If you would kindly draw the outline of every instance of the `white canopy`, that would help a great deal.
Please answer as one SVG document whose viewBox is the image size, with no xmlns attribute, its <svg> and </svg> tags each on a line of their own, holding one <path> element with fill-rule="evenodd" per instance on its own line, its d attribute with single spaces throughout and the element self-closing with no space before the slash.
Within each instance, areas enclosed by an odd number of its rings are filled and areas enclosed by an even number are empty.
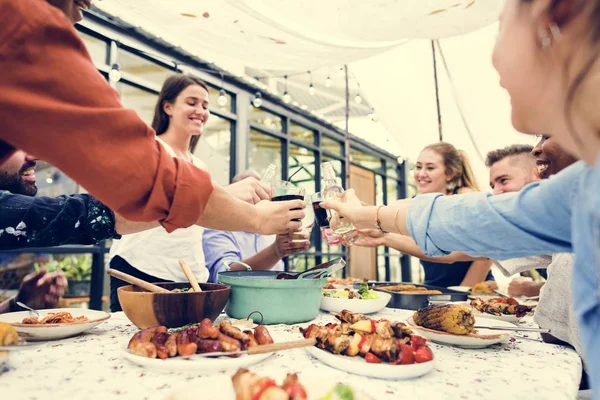
<svg viewBox="0 0 600 400">
<path fill-rule="evenodd" d="M 438 53 L 438 75 L 444 140 L 452 143 L 468 153 L 482 187 L 488 184 L 487 171 L 480 156 L 491 150 L 518 142 L 533 143 L 532 139 L 516 133 L 510 124 L 510 106 L 507 94 L 499 87 L 497 75 L 491 64 L 491 54 L 497 28 L 496 21 L 504 2 L 485 0 L 244 0 L 104 0 L 94 3 L 98 8 L 206 60 L 241 75 L 248 67 L 278 76 L 312 70 L 315 80 L 321 70 L 325 76 L 346 63 L 360 85 L 360 93 L 376 111 L 379 123 L 364 117 L 351 121 L 350 131 L 392 152 L 414 160 L 425 145 L 438 141 L 438 128 L 431 44 L 428 39 L 439 38 L 452 80 L 448 78 L 442 59 Z M 471 139 L 459 113 L 458 102 L 472 134 Z M 308 77 L 297 77 L 303 85 Z M 380 133 L 379 138 L 372 141 L 373 133 Z"/>
</svg>

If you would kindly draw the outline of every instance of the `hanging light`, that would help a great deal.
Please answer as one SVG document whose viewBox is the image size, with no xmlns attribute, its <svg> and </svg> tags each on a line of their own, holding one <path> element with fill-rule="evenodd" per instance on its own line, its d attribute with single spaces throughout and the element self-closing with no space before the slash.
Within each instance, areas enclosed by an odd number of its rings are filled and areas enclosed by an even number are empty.
<svg viewBox="0 0 600 400">
<path fill-rule="evenodd" d="M 358 92 L 354 98 L 354 100 L 357 104 L 361 104 L 362 102 L 362 98 Z"/>
<path fill-rule="evenodd" d="M 226 93 L 224 89 L 224 74 L 225 73 L 221 72 L 221 88 L 219 92 L 219 96 L 217 102 L 219 106 L 224 107 L 228 104 L 228 99 L 226 95 Z"/>
<path fill-rule="evenodd" d="M 325 86 L 328 88 L 332 86 L 332 81 L 330 77 L 328 75 L 325 81 Z"/>
<path fill-rule="evenodd" d="M 300 105 L 298 101 L 293 101 L 292 105 L 293 104 L 295 106 L 299 106 Z"/>
<path fill-rule="evenodd" d="M 113 63 L 111 69 L 109 73 L 109 80 L 114 83 L 119 82 L 122 76 L 119 63 Z"/>
<path fill-rule="evenodd" d="M 397 158 L 397 162 L 400 164 L 404 163 L 404 158 L 402 156 L 398 156 Z"/>
<path fill-rule="evenodd" d="M 303 104 L 299 107 L 303 110 L 307 110 L 308 108 L 309 107 L 305 104 Z"/>
<path fill-rule="evenodd" d="M 291 96 L 286 90 L 283 95 L 283 99 L 284 103 L 289 104 L 291 101 Z"/>
<path fill-rule="evenodd" d="M 288 91 L 288 78 L 286 74 L 284 77 L 284 88 L 283 101 L 287 104 L 289 104 L 291 100 L 291 96 Z"/>
<path fill-rule="evenodd" d="M 228 101 L 225 90 L 223 89 L 222 88 L 219 92 L 218 102 L 217 100 L 217 102 L 219 106 L 224 107 L 228 104 Z"/>
<path fill-rule="evenodd" d="M 256 92 L 254 99 L 253 98 L 252 103 L 255 108 L 259 108 L 261 107 L 263 103 L 262 96 L 260 92 Z"/>
<path fill-rule="evenodd" d="M 378 118 L 377 114 L 376 114 L 374 109 L 373 108 L 370 114 L 369 113 L 369 118 L 374 122 L 378 122 Z"/>
<path fill-rule="evenodd" d="M 316 91 L 313 84 L 312 75 L 311 71 L 308 71 L 308 72 L 310 79 L 310 83 L 309 87 L 308 92 L 311 96 L 315 95 Z"/>
</svg>

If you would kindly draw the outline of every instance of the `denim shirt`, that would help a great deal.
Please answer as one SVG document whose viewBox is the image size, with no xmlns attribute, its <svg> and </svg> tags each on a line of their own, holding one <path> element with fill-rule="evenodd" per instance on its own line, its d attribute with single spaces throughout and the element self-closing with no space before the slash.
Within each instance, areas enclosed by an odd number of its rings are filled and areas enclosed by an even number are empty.
<svg viewBox="0 0 600 400">
<path fill-rule="evenodd" d="M 494 196 L 482 193 L 471 193 L 458 196 L 446 196 L 435 194 L 417 196 L 410 205 L 407 216 L 408 231 L 427 256 L 447 255 L 452 251 L 461 251 L 473 256 L 482 256 L 500 260 L 527 256 L 565 252 L 574 252 L 573 291 L 574 310 L 577 316 L 587 370 L 589 374 L 595 400 L 600 400 L 600 290 L 598 286 L 600 273 L 600 156 L 593 167 L 578 162 L 547 180 L 530 184 L 519 192 Z"/>
</svg>

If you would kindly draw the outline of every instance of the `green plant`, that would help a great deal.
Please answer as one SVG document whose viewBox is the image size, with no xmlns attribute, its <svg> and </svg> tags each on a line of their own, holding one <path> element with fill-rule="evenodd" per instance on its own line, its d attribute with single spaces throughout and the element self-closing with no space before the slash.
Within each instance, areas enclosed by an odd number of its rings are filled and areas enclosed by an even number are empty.
<svg viewBox="0 0 600 400">
<path fill-rule="evenodd" d="M 52 260 L 45 264 L 35 263 L 35 268 L 38 272 L 41 268 L 45 268 L 48 272 L 63 271 L 68 280 L 77 281 L 81 281 L 90 280 L 91 276 L 92 258 L 90 254 L 86 254 L 82 255 L 53 256 Z"/>
</svg>

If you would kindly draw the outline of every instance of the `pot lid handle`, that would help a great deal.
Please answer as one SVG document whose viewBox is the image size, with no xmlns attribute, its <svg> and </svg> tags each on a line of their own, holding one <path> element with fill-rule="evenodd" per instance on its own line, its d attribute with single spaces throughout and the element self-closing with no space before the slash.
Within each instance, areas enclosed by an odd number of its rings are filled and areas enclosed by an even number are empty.
<svg viewBox="0 0 600 400">
<path fill-rule="evenodd" d="M 226 271 L 230 271 L 231 269 L 231 264 L 239 264 L 245 267 L 248 271 L 252 271 L 252 269 L 249 265 L 242 262 L 243 261 L 229 260 L 228 260 L 223 261 L 223 262 Z"/>
</svg>

